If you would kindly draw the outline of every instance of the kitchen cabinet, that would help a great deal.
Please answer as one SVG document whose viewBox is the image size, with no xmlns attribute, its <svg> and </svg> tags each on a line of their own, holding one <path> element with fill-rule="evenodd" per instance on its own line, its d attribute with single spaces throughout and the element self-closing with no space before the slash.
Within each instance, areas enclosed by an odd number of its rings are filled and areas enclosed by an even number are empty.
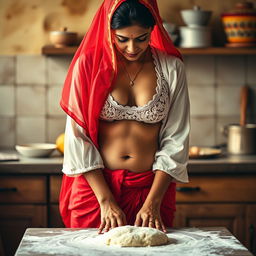
<svg viewBox="0 0 256 256">
<path fill-rule="evenodd" d="M 31 227 L 47 227 L 47 209 L 46 204 L 47 200 L 46 185 L 46 178 L 43 176 L 34 176 L 30 175 L 22 176 L 12 176 L 8 175 L 0 177 L 0 234 L 2 246 L 5 254 L 8 255 L 14 255 L 16 248 L 17 248 L 26 228 Z"/>
<path fill-rule="evenodd" d="M 60 187 L 61 189 L 61 184 L 62 176 L 60 175 L 51 175 L 50 178 L 50 197 L 49 216 L 49 227 L 55 228 L 54 227 L 58 228 L 60 227 L 64 227 L 64 225 L 61 219 L 59 212 L 59 204 L 58 206 Z"/>
<path fill-rule="evenodd" d="M 46 206 L 38 205 L 0 205 L 0 233 L 2 241 L 2 244 L 5 255 L 14 255 L 15 252 L 23 235 L 25 230 L 29 227 L 47 227 L 47 220 L 46 222 L 47 211 Z"/>
<path fill-rule="evenodd" d="M 255 196 L 256 192 L 256 186 L 255 188 L 256 178 L 254 175 L 238 175 L 226 175 L 207 174 L 203 175 L 190 175 L 190 184 L 177 184 L 177 205 L 176 216 L 174 226 L 177 227 L 204 227 L 223 226 L 230 230 L 246 247 L 255 253 L 255 247 L 256 239 L 255 235 L 256 219 L 256 200 Z"/>
<path fill-rule="evenodd" d="M 208 160 L 193 160 L 189 162 L 188 168 L 190 179 L 189 184 L 177 184 L 177 208 L 175 222 L 175 227 L 202 227 L 223 226 L 227 228 L 248 248 L 255 251 L 256 241 L 256 158 L 252 156 L 247 157 L 223 158 Z M 59 228 L 64 227 L 60 217 L 58 206 L 58 202 L 62 176 L 61 174 L 62 162 L 62 157 L 53 157 L 45 159 L 32 159 L 22 158 L 16 162 L 4 162 L 0 163 L 0 255 L 3 255 L 1 245 L 2 243 L 6 256 L 13 255 L 18 245 L 23 234 L 27 228 L 42 228 L 40 227 Z"/>
<path fill-rule="evenodd" d="M 248 205 L 246 213 L 246 228 L 247 228 L 245 244 L 247 248 L 251 248 L 250 249 L 256 256 L 256 204 L 251 204 L 249 205 Z"/>
</svg>

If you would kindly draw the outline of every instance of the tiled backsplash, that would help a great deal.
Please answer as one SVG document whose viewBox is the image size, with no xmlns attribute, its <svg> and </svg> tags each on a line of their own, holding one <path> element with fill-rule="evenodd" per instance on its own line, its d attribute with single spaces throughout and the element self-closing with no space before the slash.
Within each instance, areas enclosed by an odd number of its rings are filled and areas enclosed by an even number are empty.
<svg viewBox="0 0 256 256">
<path fill-rule="evenodd" d="M 38 55 L 30 56 L 20 56 L 0 56 L 0 147 L 9 148 L 14 146 L 15 144 L 37 142 L 55 142 L 56 137 L 64 131 L 65 123 L 65 115 L 59 106 L 59 102 L 63 83 L 71 58 L 72 57 L 47 57 Z M 221 133 L 221 128 L 226 124 L 239 122 L 239 97 L 241 86 L 246 84 L 250 86 L 254 95 L 254 108 L 256 104 L 256 71 L 255 73 L 256 56 L 185 56 L 184 61 L 186 66 L 191 105 L 191 145 L 198 145 L 211 146 L 225 142 L 225 138 Z M 251 121 L 256 122 L 256 117 L 253 116 Z"/>
</svg>

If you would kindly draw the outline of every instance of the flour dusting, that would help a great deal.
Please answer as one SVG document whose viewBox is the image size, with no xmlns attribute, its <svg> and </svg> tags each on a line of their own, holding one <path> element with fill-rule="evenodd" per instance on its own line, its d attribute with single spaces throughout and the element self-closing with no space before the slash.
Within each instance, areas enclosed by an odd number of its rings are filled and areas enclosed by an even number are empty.
<svg viewBox="0 0 256 256">
<path fill-rule="evenodd" d="M 169 244 L 161 246 L 146 247 L 129 247 L 109 246 L 104 244 L 105 239 L 105 235 L 98 235 L 96 230 L 78 230 L 74 231 L 70 230 L 50 231 L 43 232 L 44 236 L 38 236 L 26 235 L 23 240 L 22 245 L 18 250 L 19 255 L 30 255 L 34 253 L 38 253 L 50 255 L 56 255 L 83 256 L 87 255 L 94 256 L 99 256 L 107 254 L 116 256 L 125 255 L 129 256 L 140 255 L 157 255 L 167 255 L 178 256 L 182 255 L 187 256 L 195 255 L 200 256 L 210 256 L 227 255 L 231 254 L 236 250 L 247 250 L 234 237 L 226 236 L 220 236 L 220 231 L 206 231 L 195 228 L 188 228 L 190 229 L 170 230 L 167 234 L 169 240 Z"/>
</svg>

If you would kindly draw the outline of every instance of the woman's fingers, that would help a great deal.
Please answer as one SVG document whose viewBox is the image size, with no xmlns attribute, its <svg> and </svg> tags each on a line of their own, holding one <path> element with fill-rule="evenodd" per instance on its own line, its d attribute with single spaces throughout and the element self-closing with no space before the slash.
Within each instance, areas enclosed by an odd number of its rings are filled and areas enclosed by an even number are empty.
<svg viewBox="0 0 256 256">
<path fill-rule="evenodd" d="M 111 218 L 110 222 L 111 224 L 111 229 L 117 227 L 117 219 L 115 218 Z"/>
<path fill-rule="evenodd" d="M 161 230 L 162 230 L 162 226 L 159 220 L 157 218 L 155 221 L 155 225 L 156 229 Z"/>
<path fill-rule="evenodd" d="M 106 223 L 104 231 L 107 232 L 108 232 L 111 226 L 111 222 L 110 219 L 107 218 L 106 221 Z"/>
<path fill-rule="evenodd" d="M 155 223 L 155 219 L 154 221 L 151 217 L 149 220 L 149 227 L 154 228 L 156 227 Z"/>
<path fill-rule="evenodd" d="M 148 216 L 144 216 L 142 220 L 142 227 L 148 227 L 149 225 L 149 216 L 147 215 Z"/>
<path fill-rule="evenodd" d="M 100 226 L 98 230 L 98 234 L 101 234 L 104 228 L 106 223 L 104 218 L 103 220 L 102 218 Z"/>
</svg>

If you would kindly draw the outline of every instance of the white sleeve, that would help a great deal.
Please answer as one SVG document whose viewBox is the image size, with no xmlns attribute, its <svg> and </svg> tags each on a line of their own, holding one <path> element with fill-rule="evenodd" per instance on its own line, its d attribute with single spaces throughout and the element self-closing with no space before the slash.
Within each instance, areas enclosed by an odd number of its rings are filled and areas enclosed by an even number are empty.
<svg viewBox="0 0 256 256">
<path fill-rule="evenodd" d="M 176 181 L 184 183 L 188 182 L 187 166 L 189 149 L 190 118 L 190 106 L 187 85 L 186 76 L 183 63 L 179 59 L 173 60 L 167 61 L 166 66 L 163 71 L 167 74 L 166 78 L 170 89 L 170 107 L 169 112 L 163 121 L 160 131 L 159 138 L 159 149 L 155 155 L 155 161 L 153 165 L 153 170 L 161 170 L 171 175 Z"/>
<path fill-rule="evenodd" d="M 62 172 L 69 176 L 75 176 L 92 170 L 104 168 L 103 161 L 99 152 L 95 146 L 92 142 L 86 135 L 83 128 L 76 123 L 70 116 L 67 116 L 64 145 L 64 154 L 63 167 Z"/>
</svg>

